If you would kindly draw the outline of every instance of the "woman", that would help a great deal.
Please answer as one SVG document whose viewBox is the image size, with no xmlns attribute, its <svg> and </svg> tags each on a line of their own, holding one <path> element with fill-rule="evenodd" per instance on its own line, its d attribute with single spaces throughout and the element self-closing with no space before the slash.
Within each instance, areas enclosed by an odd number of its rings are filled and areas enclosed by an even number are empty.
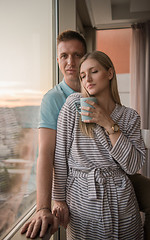
<svg viewBox="0 0 150 240">
<path fill-rule="evenodd" d="M 59 210 L 58 215 L 63 226 L 67 225 L 68 217 L 67 212 L 69 207 L 70 217 L 70 221 L 67 227 L 67 239 L 72 240 L 83 239 L 88 240 L 119 239 L 124 240 L 131 239 L 143 240 L 143 230 L 138 206 L 133 188 L 127 174 L 132 175 L 140 169 L 145 160 L 145 148 L 140 129 L 140 118 L 136 111 L 121 105 L 117 87 L 116 75 L 114 67 L 108 56 L 102 52 L 97 51 L 87 54 L 82 58 L 79 71 L 82 88 L 82 94 L 76 93 L 69 96 L 60 113 L 57 128 L 57 136 L 54 169 L 54 182 L 53 197 L 55 201 L 54 208 L 54 212 L 57 212 L 56 205 Z M 97 100 L 97 104 L 88 100 L 87 102 L 95 108 L 85 107 L 82 109 L 90 111 L 81 114 L 89 116 L 93 119 L 81 122 L 81 117 L 76 109 L 75 105 L 81 97 L 87 96 L 95 96 Z"/>
</svg>

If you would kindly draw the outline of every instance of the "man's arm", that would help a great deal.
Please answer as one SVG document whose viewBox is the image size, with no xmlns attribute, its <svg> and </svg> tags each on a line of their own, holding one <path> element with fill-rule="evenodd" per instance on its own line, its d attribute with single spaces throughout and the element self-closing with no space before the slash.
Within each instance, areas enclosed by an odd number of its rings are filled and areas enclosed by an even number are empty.
<svg viewBox="0 0 150 240">
<path fill-rule="evenodd" d="M 30 222 L 29 222 L 24 225 L 21 233 L 25 233 L 26 231 L 26 236 L 32 238 L 34 238 L 39 232 L 40 230 L 40 237 L 43 237 L 47 230 L 49 224 L 53 225 L 52 226 L 51 232 L 54 233 L 58 228 L 59 220 L 53 213 L 53 216 L 50 210 L 51 208 L 51 197 L 53 169 L 54 154 L 55 150 L 56 138 L 56 130 L 45 128 L 40 128 L 39 133 L 39 154 L 37 164 L 37 211 L 33 218 L 32 218 Z"/>
<path fill-rule="evenodd" d="M 56 130 L 45 128 L 40 128 L 39 131 L 39 155 L 37 163 L 37 210 L 44 207 L 51 209 L 51 196 L 52 180 L 53 170 L 54 154 L 56 142 Z"/>
</svg>

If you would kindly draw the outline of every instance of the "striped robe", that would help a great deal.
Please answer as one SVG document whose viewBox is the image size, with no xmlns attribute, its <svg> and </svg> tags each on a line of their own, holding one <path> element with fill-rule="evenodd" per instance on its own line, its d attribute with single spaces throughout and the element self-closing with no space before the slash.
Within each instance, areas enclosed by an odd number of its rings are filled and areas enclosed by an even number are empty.
<svg viewBox="0 0 150 240">
<path fill-rule="evenodd" d="M 54 170 L 53 199 L 60 201 L 66 201 L 69 207 L 71 220 L 67 228 L 67 240 L 101 240 L 105 239 L 122 240 L 139 240 L 143 239 L 143 230 L 138 206 L 133 187 L 129 179 L 127 174 L 135 174 L 141 167 L 145 160 L 145 148 L 140 129 L 140 118 L 135 110 L 117 104 L 110 117 L 120 126 L 121 134 L 113 148 L 109 138 L 101 126 L 95 124 L 94 133 L 94 138 L 90 138 L 82 134 L 79 127 L 79 120 L 80 116 L 75 107 L 75 102 L 79 100 L 81 96 L 78 92 L 68 97 L 61 111 L 58 119 L 57 132 L 56 149 L 55 153 Z"/>
</svg>

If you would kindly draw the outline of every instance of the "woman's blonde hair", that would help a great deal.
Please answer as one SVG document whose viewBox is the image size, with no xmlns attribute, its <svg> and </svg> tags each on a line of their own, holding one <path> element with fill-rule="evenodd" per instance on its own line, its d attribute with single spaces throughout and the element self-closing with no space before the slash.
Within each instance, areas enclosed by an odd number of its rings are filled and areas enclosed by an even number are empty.
<svg viewBox="0 0 150 240">
<path fill-rule="evenodd" d="M 113 76 L 111 80 L 110 81 L 110 89 L 113 101 L 118 104 L 121 105 L 121 103 L 119 95 L 117 83 L 116 72 L 113 64 L 111 60 L 104 52 L 98 51 L 93 51 L 95 52 L 88 53 L 84 55 L 80 61 L 79 68 L 79 76 L 80 76 L 80 72 L 81 66 L 84 61 L 88 59 L 93 59 L 99 62 L 99 64 L 103 66 L 106 70 L 107 72 L 111 67 L 113 70 Z M 86 135 L 90 137 L 93 137 L 93 127 L 96 125 L 92 123 L 85 123 L 80 120 L 80 127 L 82 132 Z M 84 88 L 82 85 L 82 82 L 80 77 L 81 84 L 81 92 L 84 98 L 85 97 L 89 97 L 90 95 Z"/>
</svg>

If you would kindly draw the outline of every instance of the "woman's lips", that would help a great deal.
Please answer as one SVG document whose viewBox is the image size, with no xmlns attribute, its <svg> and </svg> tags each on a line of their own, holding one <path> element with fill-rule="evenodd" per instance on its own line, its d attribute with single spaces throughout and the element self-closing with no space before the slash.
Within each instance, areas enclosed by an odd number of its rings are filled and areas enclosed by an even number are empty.
<svg viewBox="0 0 150 240">
<path fill-rule="evenodd" d="M 87 89 L 90 89 L 94 87 L 96 85 L 94 84 L 89 84 L 87 87 Z"/>
</svg>

